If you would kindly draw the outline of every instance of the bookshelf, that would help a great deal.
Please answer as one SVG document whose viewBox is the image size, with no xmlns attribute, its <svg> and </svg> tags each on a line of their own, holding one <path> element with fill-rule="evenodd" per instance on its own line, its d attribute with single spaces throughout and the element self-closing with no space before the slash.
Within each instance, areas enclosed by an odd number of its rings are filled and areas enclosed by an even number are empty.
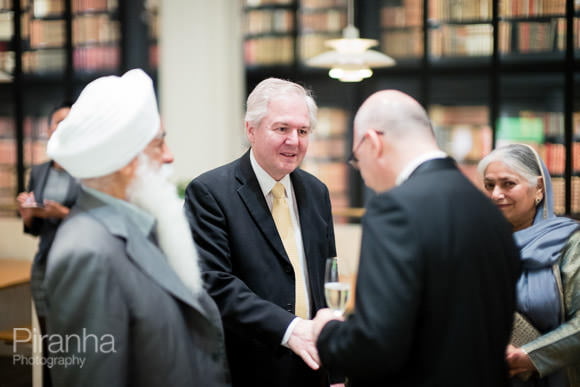
<svg viewBox="0 0 580 387">
<path fill-rule="evenodd" d="M 15 198 L 18 192 L 24 191 L 29 169 L 33 165 L 47 160 L 46 149 L 48 122 L 48 115 L 54 106 L 64 101 L 73 101 L 87 83 L 102 75 L 120 74 L 130 68 L 142 67 L 156 80 L 159 1 L 144 0 L 0 0 L 0 217 L 16 217 Z M 146 17 L 134 18 L 137 13 Z"/>
<path fill-rule="evenodd" d="M 304 66 L 303 59 L 314 54 L 304 49 L 304 42 L 321 41 L 311 45 L 319 47 L 325 40 L 340 34 L 340 15 L 342 2 L 327 0 L 296 0 L 282 5 L 295 12 L 295 28 L 288 28 L 285 33 L 295 44 L 294 56 L 285 59 L 283 66 L 265 64 L 255 66 L 246 62 L 247 90 L 251 90 L 259 81 L 269 76 L 285 78 L 304 84 L 312 89 L 323 114 L 338 109 L 342 118 L 331 119 L 333 128 L 346 125 L 345 133 L 338 137 L 315 134 L 304 166 L 323 179 L 332 179 L 329 185 L 337 207 L 361 207 L 372 194 L 364 185 L 357 172 L 347 168 L 346 172 L 327 174 L 324 168 L 348 157 L 352 144 L 350 136 L 353 115 L 364 99 L 377 90 L 391 88 L 402 90 L 419 100 L 430 113 L 437 139 L 442 148 L 457 159 L 462 170 L 475 184 L 480 185 L 476 169 L 477 162 L 494 147 L 509 142 L 526 142 L 538 149 L 548 165 L 555 185 L 557 213 L 580 218 L 580 80 L 580 5 L 578 1 L 554 0 L 368 0 L 355 2 L 355 23 L 364 38 L 379 39 L 382 52 L 395 58 L 398 63 L 393 67 L 374 70 L 373 77 L 357 84 L 344 84 L 330 79 L 325 71 Z M 345 150 L 341 156 L 339 149 L 344 146 Z"/>
</svg>

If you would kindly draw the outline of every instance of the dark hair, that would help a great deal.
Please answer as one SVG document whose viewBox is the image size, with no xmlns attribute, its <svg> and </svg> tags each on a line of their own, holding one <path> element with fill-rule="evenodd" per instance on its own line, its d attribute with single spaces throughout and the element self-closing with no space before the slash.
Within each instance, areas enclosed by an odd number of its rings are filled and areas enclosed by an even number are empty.
<svg viewBox="0 0 580 387">
<path fill-rule="evenodd" d="M 66 100 L 64 101 L 63 101 L 59 104 L 54 106 L 50 111 L 48 115 L 48 124 L 50 127 L 51 123 L 52 117 L 58 110 L 65 108 L 71 108 L 73 103 L 67 100 Z"/>
</svg>

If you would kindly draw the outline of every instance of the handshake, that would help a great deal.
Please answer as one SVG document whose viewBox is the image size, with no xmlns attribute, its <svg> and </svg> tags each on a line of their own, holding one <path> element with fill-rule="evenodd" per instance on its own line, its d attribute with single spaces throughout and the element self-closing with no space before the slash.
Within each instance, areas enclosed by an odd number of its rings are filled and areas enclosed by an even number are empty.
<svg viewBox="0 0 580 387">
<path fill-rule="evenodd" d="M 318 311 L 314 319 L 308 320 L 298 319 L 289 339 L 287 345 L 296 355 L 300 356 L 309 367 L 315 370 L 320 368 L 320 361 L 316 345 L 316 342 L 321 331 L 326 324 L 331 320 L 344 320 L 344 318 L 338 315 L 330 309 L 326 308 Z"/>
</svg>

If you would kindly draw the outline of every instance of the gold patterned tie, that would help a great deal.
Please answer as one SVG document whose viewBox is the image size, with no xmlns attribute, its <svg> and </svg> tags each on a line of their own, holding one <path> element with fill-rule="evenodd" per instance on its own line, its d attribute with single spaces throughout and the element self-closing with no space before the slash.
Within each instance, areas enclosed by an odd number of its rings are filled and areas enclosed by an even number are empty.
<svg viewBox="0 0 580 387">
<path fill-rule="evenodd" d="M 304 318 L 308 318 L 306 298 L 306 291 L 303 274 L 300 263 L 295 236 L 294 228 L 292 222 L 290 212 L 286 198 L 284 186 L 279 182 L 274 185 L 271 191 L 274 198 L 272 210 L 272 215 L 287 254 L 293 267 L 295 275 L 295 314 L 300 317 Z"/>
</svg>

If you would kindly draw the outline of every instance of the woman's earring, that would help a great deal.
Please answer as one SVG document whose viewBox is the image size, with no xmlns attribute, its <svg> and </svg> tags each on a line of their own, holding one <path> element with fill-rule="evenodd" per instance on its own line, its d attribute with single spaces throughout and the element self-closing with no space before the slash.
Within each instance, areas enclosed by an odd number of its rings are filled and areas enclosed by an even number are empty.
<svg viewBox="0 0 580 387">
<path fill-rule="evenodd" d="M 540 203 L 542 199 L 538 197 L 535 199 L 535 202 L 536 206 Z"/>
</svg>

